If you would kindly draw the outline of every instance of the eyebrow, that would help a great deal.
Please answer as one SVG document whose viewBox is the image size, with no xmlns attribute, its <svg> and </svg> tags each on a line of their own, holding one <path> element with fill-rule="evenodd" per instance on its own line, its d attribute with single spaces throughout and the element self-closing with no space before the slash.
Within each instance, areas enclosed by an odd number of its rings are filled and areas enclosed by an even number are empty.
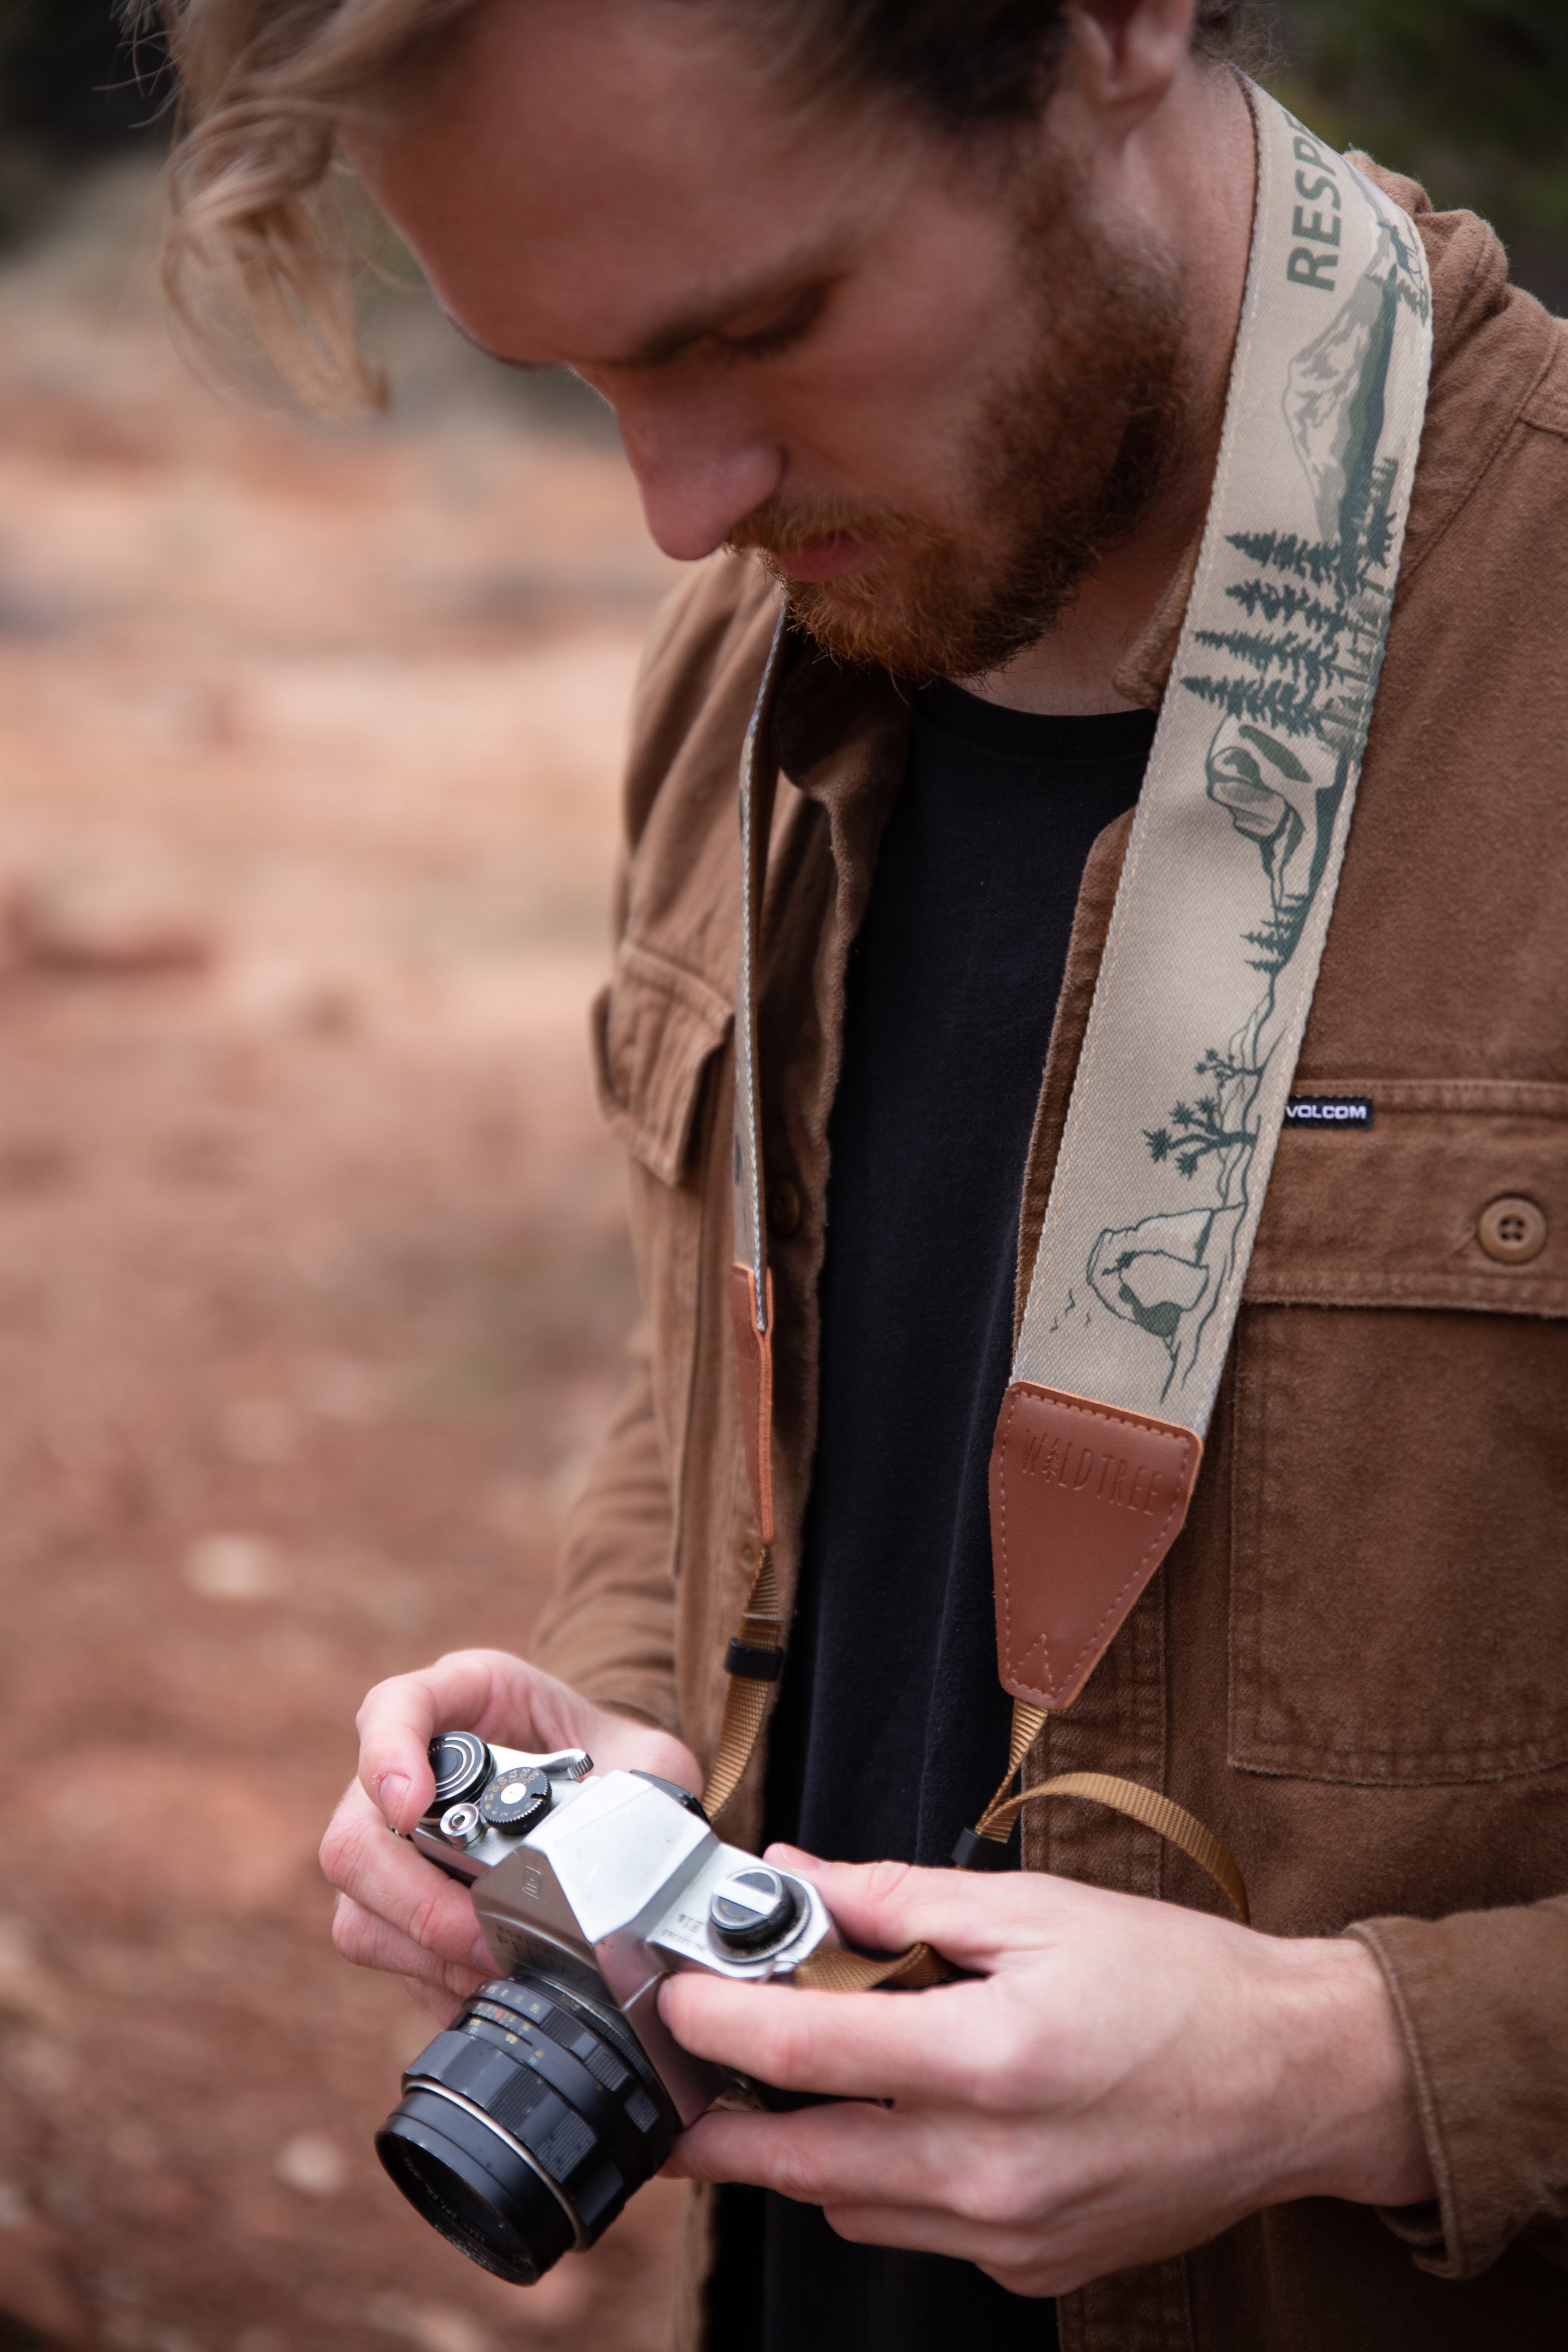
<svg viewBox="0 0 1568 2352">
<path fill-rule="evenodd" d="M 771 298 L 782 299 L 827 273 L 826 257 L 819 252 L 803 251 L 761 276 L 738 280 L 650 331 L 638 344 L 624 355 L 583 362 L 593 370 L 643 370 L 666 366 L 741 312 L 766 304 Z M 444 313 L 466 341 L 502 365 L 523 373 L 542 372 L 552 365 L 574 362 L 544 362 L 510 357 L 485 345 L 447 311 Z"/>
</svg>

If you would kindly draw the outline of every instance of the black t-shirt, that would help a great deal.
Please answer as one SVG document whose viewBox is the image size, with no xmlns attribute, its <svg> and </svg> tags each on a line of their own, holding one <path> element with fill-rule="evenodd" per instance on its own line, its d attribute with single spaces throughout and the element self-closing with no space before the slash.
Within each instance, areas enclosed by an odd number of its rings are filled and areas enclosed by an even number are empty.
<svg viewBox="0 0 1568 2352">
<path fill-rule="evenodd" d="M 987 1501 L 989 1446 L 1010 1366 L 1019 1192 L 1085 857 L 1099 833 L 1136 801 L 1155 722 L 1142 711 L 1081 719 L 1032 716 L 992 706 L 944 683 L 918 697 L 907 779 L 882 843 L 868 911 L 848 963 L 844 1063 L 831 1123 L 826 1250 L 822 1277 L 821 1412 L 795 1621 L 770 1743 L 766 1832 L 836 1860 L 898 1858 L 942 1866 L 994 1791 L 1005 1764 L 1011 1707 L 996 1675 Z M 721 2199 L 720 2262 L 710 2289 L 708 2352 L 953 2352 L 958 2344 L 1042 2352 L 1054 2338 L 1051 2305 L 1010 2295 L 969 2263 L 847 2244 L 813 2208 L 734 2188 Z"/>
</svg>

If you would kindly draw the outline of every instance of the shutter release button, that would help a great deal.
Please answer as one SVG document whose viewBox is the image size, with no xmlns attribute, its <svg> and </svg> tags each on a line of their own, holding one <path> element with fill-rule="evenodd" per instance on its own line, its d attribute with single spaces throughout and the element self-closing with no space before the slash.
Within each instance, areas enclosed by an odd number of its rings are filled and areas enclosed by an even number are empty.
<svg viewBox="0 0 1568 2352">
<path fill-rule="evenodd" d="M 778 1873 L 763 1865 L 752 1865 L 729 1875 L 714 1891 L 709 1904 L 709 1922 L 717 1944 L 724 1950 L 740 1957 L 749 1957 L 784 1939 L 799 1916 L 800 1905 L 796 1888 Z"/>
</svg>

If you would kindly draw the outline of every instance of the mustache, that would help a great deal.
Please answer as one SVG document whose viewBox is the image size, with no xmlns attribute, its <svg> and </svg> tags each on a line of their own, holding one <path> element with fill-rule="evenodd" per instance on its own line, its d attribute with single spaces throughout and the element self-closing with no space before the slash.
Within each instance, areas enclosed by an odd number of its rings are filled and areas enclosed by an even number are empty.
<svg viewBox="0 0 1568 2352">
<path fill-rule="evenodd" d="M 940 543 L 941 536 L 929 523 L 898 509 L 847 498 L 772 498 L 732 527 L 723 544 L 733 552 L 753 550 L 776 556 L 797 554 L 828 538 L 841 537 L 865 543 L 882 542 L 908 549 L 925 549 Z"/>
</svg>

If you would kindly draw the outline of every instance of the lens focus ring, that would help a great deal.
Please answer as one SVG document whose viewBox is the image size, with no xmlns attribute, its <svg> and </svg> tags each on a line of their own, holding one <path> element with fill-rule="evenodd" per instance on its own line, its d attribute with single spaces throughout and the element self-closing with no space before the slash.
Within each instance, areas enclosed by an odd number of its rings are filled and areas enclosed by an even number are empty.
<svg viewBox="0 0 1568 2352">
<path fill-rule="evenodd" d="M 543 2273 L 573 2241 L 590 2245 L 666 2158 L 673 2143 L 676 2118 L 630 2036 L 535 1982 L 498 1981 L 486 1985 L 407 2069 L 404 2100 L 376 2141 L 383 2163 L 401 2190 L 452 2243 L 497 2274 L 525 2284 Z M 448 2134 L 456 2149 L 444 2165 L 431 2134 Z M 537 2177 L 531 2185 L 516 2172 L 521 2155 Z M 472 2180 L 489 2177 L 492 2190 L 476 2197 Z M 561 2238 L 561 2216 L 570 2216 L 570 2234 Z"/>
</svg>

